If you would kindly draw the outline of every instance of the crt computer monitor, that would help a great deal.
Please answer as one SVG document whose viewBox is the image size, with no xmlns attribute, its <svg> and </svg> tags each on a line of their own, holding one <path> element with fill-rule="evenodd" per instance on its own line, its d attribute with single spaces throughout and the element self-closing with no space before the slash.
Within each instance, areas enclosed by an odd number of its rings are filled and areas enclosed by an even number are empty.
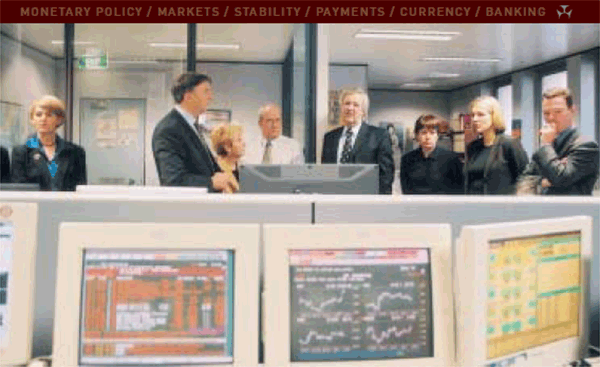
<svg viewBox="0 0 600 367">
<path fill-rule="evenodd" d="M 322 194 L 354 194 L 358 195 L 369 194 L 378 194 L 379 188 L 379 169 L 377 164 L 346 164 L 342 165 L 330 164 L 306 164 L 304 165 L 241 165 L 239 170 L 240 176 L 240 192 L 251 193 Z"/>
<path fill-rule="evenodd" d="M 459 364 L 467 366 L 559 366 L 583 358 L 589 339 L 589 280 L 592 218 L 581 216 L 496 224 L 468 226 L 463 227 L 456 248 L 457 349 Z"/>
<path fill-rule="evenodd" d="M 377 225 L 265 225 L 264 232 L 265 249 L 264 312 L 264 334 L 265 366 L 270 367 L 346 367 L 379 366 L 383 367 L 430 366 L 448 367 L 454 364 L 453 306 L 451 288 L 451 238 L 449 225 Z"/>
<path fill-rule="evenodd" d="M 35 271 L 35 258 L 37 238 L 37 204 L 29 203 L 16 203 L 0 202 L 0 365 L 19 365 L 26 364 L 31 357 L 33 322 L 33 302 Z"/>
<path fill-rule="evenodd" d="M 53 364 L 57 366 L 137 366 L 141 365 L 196 366 L 252 366 L 258 364 L 258 259 L 259 225 L 245 225 L 129 223 L 62 223 L 60 233 L 53 348 Z"/>
</svg>

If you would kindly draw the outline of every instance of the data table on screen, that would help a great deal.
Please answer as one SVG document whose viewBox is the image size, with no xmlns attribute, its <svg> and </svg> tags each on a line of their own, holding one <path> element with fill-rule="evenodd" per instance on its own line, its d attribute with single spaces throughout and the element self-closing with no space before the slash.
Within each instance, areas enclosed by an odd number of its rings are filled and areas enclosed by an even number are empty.
<svg viewBox="0 0 600 367">
<path fill-rule="evenodd" d="M 169 251 L 155 252 L 133 251 L 122 252 L 91 249 L 84 252 L 84 273 L 80 351 L 80 361 L 84 364 L 97 364 L 116 363 L 120 364 L 201 363 L 232 362 L 232 280 L 233 254 L 228 251 Z"/>
<path fill-rule="evenodd" d="M 490 241 L 487 313 L 487 358 L 495 358 L 536 346 L 579 335 L 579 308 L 581 292 L 580 267 L 580 247 L 581 235 L 578 231 L 541 236 Z"/>
</svg>

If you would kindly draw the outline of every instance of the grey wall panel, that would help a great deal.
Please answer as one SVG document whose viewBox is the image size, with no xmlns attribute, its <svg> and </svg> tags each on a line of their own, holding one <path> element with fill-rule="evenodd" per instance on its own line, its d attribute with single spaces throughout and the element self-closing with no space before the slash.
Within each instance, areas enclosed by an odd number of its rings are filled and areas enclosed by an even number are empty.
<svg viewBox="0 0 600 367">
<path fill-rule="evenodd" d="M 599 326 L 600 312 L 600 200 L 586 199 L 576 202 L 545 201 L 536 200 L 529 202 L 520 201 L 516 200 L 508 203 L 475 202 L 471 200 L 444 200 L 408 200 L 404 202 L 397 201 L 355 202 L 333 202 L 329 200 L 317 201 L 315 207 L 315 223 L 451 223 L 452 227 L 453 239 L 457 238 L 463 225 L 481 224 L 562 217 L 566 216 L 585 215 L 593 217 L 593 227 L 592 236 L 593 246 L 592 273 L 590 279 L 591 334 L 591 344 L 596 346 L 600 344 Z"/>
<path fill-rule="evenodd" d="M 16 201 L 39 202 L 38 247 L 36 263 L 35 309 L 33 343 L 33 356 L 50 355 L 52 351 L 52 339 L 55 297 L 70 297 L 70 295 L 55 295 L 55 287 L 59 230 L 60 222 L 147 222 L 170 223 L 310 223 L 312 218 L 312 206 L 310 202 L 286 202 L 282 199 L 272 203 L 251 200 L 237 201 L 228 199 L 207 201 L 139 200 L 120 201 L 116 199 L 104 201 L 94 200 L 90 201 L 82 200 L 47 199 L 27 200 L 11 198 L 7 193 L 8 199 L 3 197 L 3 201 Z"/>
</svg>

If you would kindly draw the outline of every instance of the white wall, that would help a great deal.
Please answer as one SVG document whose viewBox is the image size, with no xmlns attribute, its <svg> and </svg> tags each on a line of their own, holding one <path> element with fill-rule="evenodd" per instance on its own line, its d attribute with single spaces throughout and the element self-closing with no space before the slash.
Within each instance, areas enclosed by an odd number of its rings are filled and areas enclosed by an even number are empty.
<svg viewBox="0 0 600 367">
<path fill-rule="evenodd" d="M 446 119 L 450 119 L 449 94 L 445 92 L 417 92 L 378 90 L 369 90 L 370 106 L 368 119 L 372 124 L 377 125 L 381 122 L 389 122 L 406 127 L 414 126 L 416 119 L 421 115 L 425 113 L 433 114 Z"/>
<path fill-rule="evenodd" d="M 368 88 L 368 81 L 367 66 L 355 65 L 350 66 L 342 65 L 334 65 L 329 65 L 329 73 L 330 77 L 329 82 L 329 90 L 336 90 L 345 87 L 359 87 L 365 90 Z"/>
<path fill-rule="evenodd" d="M 173 81 L 185 68 L 184 63 L 168 63 L 155 68 L 119 70 L 77 72 L 75 80 L 74 123 L 74 140 L 79 142 L 79 112 L 80 98 L 146 98 L 145 155 L 145 185 L 159 185 L 157 173 L 151 147 L 151 138 L 155 126 L 174 104 L 170 91 Z M 281 103 L 281 88 L 282 68 L 281 64 L 241 64 L 219 63 L 198 63 L 196 72 L 208 74 L 213 79 L 214 98 L 209 108 L 232 110 L 232 119 L 246 127 L 246 139 L 257 139 L 261 136 L 258 124 L 258 110 L 261 105 L 270 102 Z M 88 169 L 102 169 L 102 167 L 88 167 Z"/>
</svg>

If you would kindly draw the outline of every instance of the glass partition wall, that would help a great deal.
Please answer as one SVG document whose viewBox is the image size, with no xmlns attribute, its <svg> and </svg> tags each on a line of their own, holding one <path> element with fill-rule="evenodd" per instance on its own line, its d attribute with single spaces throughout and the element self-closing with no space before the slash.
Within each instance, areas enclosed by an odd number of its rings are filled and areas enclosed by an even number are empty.
<svg viewBox="0 0 600 367">
<path fill-rule="evenodd" d="M 25 143 L 28 135 L 32 134 L 34 130 L 30 123 L 28 110 L 31 102 L 45 95 L 54 95 L 64 100 L 65 95 L 65 86 L 64 73 L 60 73 L 64 68 L 64 26 L 60 24 L 0 24 L 0 145 L 10 151 L 14 147 Z M 60 128 L 58 133 L 64 136 L 64 128 Z"/>
</svg>

